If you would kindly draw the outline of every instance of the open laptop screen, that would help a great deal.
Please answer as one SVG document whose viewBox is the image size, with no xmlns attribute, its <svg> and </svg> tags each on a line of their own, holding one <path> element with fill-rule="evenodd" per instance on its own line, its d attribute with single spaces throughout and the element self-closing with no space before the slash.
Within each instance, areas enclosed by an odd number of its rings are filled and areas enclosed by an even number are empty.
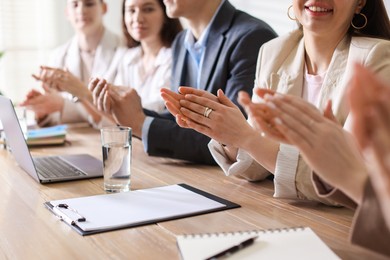
<svg viewBox="0 0 390 260">
<path fill-rule="evenodd" d="M 0 96 L 0 117 L 6 137 L 6 140 L 16 160 L 20 166 L 22 168 L 32 177 L 39 182 L 38 176 L 37 176 L 31 155 L 29 151 L 20 125 L 11 100 L 3 96 Z"/>
</svg>

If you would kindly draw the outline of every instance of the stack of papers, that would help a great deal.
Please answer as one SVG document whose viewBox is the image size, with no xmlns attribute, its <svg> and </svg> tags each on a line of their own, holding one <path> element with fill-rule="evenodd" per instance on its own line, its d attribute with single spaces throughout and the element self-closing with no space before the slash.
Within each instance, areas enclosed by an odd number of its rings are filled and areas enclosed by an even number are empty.
<svg viewBox="0 0 390 260">
<path fill-rule="evenodd" d="M 26 138 L 27 143 L 29 146 L 40 145 L 45 145 L 64 144 L 66 136 L 66 132 L 67 126 L 65 125 L 56 125 L 58 126 L 40 128 L 36 129 L 29 129 L 27 133 Z"/>
</svg>

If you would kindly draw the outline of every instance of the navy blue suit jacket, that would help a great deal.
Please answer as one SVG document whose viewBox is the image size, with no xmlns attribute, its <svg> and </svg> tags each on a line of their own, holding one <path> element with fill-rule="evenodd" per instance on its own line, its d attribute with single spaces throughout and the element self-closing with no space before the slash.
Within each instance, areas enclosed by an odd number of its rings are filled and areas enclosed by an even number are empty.
<svg viewBox="0 0 390 260">
<path fill-rule="evenodd" d="M 215 18 L 210 28 L 201 74 L 200 88 L 216 94 L 218 89 L 222 89 L 227 96 L 237 105 L 237 93 L 242 90 L 251 94 L 254 84 L 257 56 L 262 44 L 277 36 L 275 32 L 265 23 L 245 13 L 234 8 L 229 2 L 225 1 Z M 155 117 L 148 132 L 148 148 L 147 153 L 152 156 L 159 156 L 180 159 L 205 164 L 215 164 L 207 146 L 210 138 L 193 130 L 180 128 L 176 123 L 174 117 L 167 112 L 158 114 L 148 111 L 144 111 L 147 115 Z M 176 89 L 186 83 L 185 63 L 188 55 L 184 45 L 185 31 L 177 36 L 172 46 L 173 52 L 172 85 Z"/>
</svg>

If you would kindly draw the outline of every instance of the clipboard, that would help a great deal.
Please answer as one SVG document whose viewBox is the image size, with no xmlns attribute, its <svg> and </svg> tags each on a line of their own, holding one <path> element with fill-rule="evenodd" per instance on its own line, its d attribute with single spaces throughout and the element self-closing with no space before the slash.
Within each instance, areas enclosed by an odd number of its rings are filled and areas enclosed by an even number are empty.
<svg viewBox="0 0 390 260">
<path fill-rule="evenodd" d="M 176 184 L 167 186 L 131 191 L 122 193 L 107 194 L 61 200 L 50 201 L 43 203 L 51 212 L 78 233 L 84 236 L 109 231 L 139 226 L 198 215 L 241 207 L 240 205 L 198 189 L 186 184 Z"/>
</svg>

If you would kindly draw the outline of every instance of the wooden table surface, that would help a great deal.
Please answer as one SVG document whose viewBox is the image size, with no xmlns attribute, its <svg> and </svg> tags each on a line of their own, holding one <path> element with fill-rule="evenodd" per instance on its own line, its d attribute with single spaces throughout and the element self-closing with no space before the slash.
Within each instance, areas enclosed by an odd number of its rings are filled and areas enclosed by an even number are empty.
<svg viewBox="0 0 390 260">
<path fill-rule="evenodd" d="M 41 185 L 18 167 L 11 153 L 5 149 L 0 149 L 0 259 L 177 259 L 181 259 L 176 243 L 175 235 L 193 233 L 217 232 L 304 226 L 311 227 L 334 252 L 343 259 L 382 259 L 379 255 L 350 244 L 348 240 L 349 231 L 353 217 L 353 211 L 343 208 L 335 208 L 313 203 L 273 199 L 273 185 L 271 181 L 253 183 L 225 176 L 219 167 L 196 165 L 176 160 L 152 157 L 146 155 L 139 140 L 133 139 L 133 154 L 131 184 L 131 189 L 135 190 L 180 183 L 185 183 L 239 204 L 240 208 L 137 227 L 102 233 L 83 237 L 62 222 L 43 206 L 45 201 L 92 195 L 103 194 L 103 178 Z M 101 159 L 100 133 L 93 128 L 69 128 L 68 139 L 71 143 L 64 146 L 41 147 L 31 149 L 32 155 L 46 155 L 72 153 L 88 153 Z"/>
</svg>

